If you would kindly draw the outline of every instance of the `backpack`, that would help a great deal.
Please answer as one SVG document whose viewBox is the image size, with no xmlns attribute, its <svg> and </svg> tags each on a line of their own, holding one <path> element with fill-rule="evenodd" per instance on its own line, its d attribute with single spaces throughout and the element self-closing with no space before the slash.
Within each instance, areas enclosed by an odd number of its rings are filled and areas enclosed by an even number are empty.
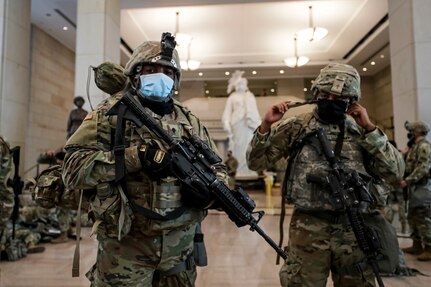
<svg viewBox="0 0 431 287">
<path fill-rule="evenodd" d="M 108 61 L 103 63 L 96 67 L 92 67 L 94 73 L 96 86 L 104 92 L 111 95 L 115 94 L 120 91 L 125 87 L 128 78 L 124 74 L 124 68 L 117 64 Z"/>
</svg>

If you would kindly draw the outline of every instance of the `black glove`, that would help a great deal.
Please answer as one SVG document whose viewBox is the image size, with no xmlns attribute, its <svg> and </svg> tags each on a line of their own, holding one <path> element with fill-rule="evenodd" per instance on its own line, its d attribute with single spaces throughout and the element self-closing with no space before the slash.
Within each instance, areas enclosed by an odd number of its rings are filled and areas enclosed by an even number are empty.
<svg viewBox="0 0 431 287">
<path fill-rule="evenodd" d="M 173 175 L 172 168 L 172 158 L 169 152 L 166 152 L 162 150 L 150 143 L 148 144 L 143 144 L 137 147 L 138 149 L 138 155 L 142 166 L 144 171 L 149 175 L 151 179 L 156 180 L 167 177 Z"/>
</svg>

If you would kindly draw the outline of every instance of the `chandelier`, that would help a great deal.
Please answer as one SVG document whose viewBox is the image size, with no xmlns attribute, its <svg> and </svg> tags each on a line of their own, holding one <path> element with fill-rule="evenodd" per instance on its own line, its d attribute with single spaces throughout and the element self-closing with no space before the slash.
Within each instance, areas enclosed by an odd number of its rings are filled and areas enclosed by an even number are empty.
<svg viewBox="0 0 431 287">
<path fill-rule="evenodd" d="M 193 38 L 191 35 L 182 33 L 179 32 L 179 12 L 176 12 L 176 26 L 175 39 L 178 44 L 178 46 L 182 48 L 186 47 L 186 53 L 187 57 L 186 60 L 182 60 L 180 63 L 182 69 L 187 71 L 190 70 L 194 70 L 198 69 L 200 65 L 200 61 L 192 59 L 191 56 L 191 46 Z"/>
<path fill-rule="evenodd" d="M 294 41 L 294 55 L 293 57 L 289 57 L 285 59 L 284 60 L 285 65 L 292 68 L 303 66 L 309 62 L 309 58 L 304 56 L 298 56 L 297 49 L 297 38 L 295 34 Z"/>
<path fill-rule="evenodd" d="M 316 27 L 314 24 L 313 17 L 312 6 L 309 6 L 309 28 L 304 29 L 299 31 L 296 33 L 299 40 L 302 41 L 314 42 L 318 41 L 322 39 L 328 34 L 328 30 L 324 28 L 320 27 Z"/>
</svg>

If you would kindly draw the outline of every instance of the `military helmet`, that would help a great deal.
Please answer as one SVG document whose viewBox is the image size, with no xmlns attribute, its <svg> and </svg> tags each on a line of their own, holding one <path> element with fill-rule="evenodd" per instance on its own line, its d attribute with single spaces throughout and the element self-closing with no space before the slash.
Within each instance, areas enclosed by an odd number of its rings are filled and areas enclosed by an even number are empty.
<svg viewBox="0 0 431 287">
<path fill-rule="evenodd" d="M 163 37 L 162 42 L 148 41 L 143 43 L 135 49 L 130 59 L 126 65 L 124 73 L 127 76 L 132 76 L 138 74 L 143 64 L 153 63 L 165 66 L 170 67 L 174 70 L 175 74 L 174 83 L 174 88 L 178 89 L 181 77 L 181 72 L 180 61 L 178 53 L 176 49 L 173 49 L 171 58 L 162 55 L 162 49 Z"/>
<path fill-rule="evenodd" d="M 340 96 L 346 96 L 352 99 L 352 101 L 358 101 L 361 95 L 360 86 L 360 77 L 356 69 L 349 65 L 337 63 L 332 63 L 321 69 L 320 73 L 314 81 L 312 85 L 311 90 L 312 94 L 316 97 L 319 91 L 323 91 L 332 94 Z"/>
<path fill-rule="evenodd" d="M 404 125 L 405 125 L 406 130 L 410 131 L 411 132 L 416 132 L 423 133 L 425 136 L 430 130 L 430 128 L 428 124 L 422 121 L 408 122 L 407 120 Z"/>
</svg>

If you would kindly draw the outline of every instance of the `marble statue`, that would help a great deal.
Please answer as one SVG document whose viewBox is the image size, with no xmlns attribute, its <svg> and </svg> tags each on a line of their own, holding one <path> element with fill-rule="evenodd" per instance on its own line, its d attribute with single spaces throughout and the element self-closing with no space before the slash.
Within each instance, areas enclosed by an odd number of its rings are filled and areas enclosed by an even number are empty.
<svg viewBox="0 0 431 287">
<path fill-rule="evenodd" d="M 248 81 L 243 76 L 244 71 L 235 71 L 229 80 L 228 84 L 227 93 L 230 94 L 226 102 L 224 111 L 222 116 L 223 128 L 227 131 L 229 140 L 229 149 L 238 160 L 237 177 L 250 177 L 257 176 L 257 173 L 248 169 L 246 161 L 246 149 L 253 135 L 254 130 L 260 125 L 261 121 L 260 115 L 257 106 L 255 97 L 248 89 Z"/>
</svg>

